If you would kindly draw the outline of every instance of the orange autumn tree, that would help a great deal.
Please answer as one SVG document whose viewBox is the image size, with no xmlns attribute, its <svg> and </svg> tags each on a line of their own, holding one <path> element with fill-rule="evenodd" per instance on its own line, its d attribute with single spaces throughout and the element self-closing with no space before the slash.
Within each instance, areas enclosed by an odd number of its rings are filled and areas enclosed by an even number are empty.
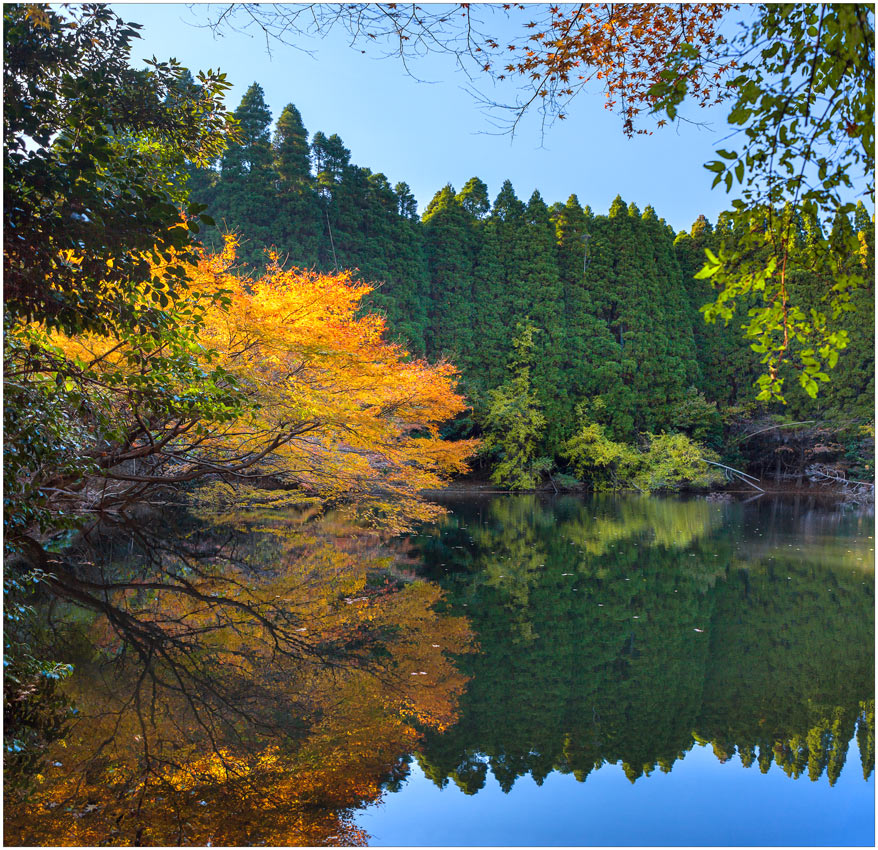
<svg viewBox="0 0 878 850">
<path fill-rule="evenodd" d="M 628 136 L 650 132 L 645 129 L 634 129 L 638 114 L 652 112 L 659 100 L 652 88 L 663 79 L 671 56 L 686 44 L 693 54 L 675 69 L 675 76 L 688 84 L 690 97 L 701 106 L 721 101 L 725 93 L 718 83 L 736 63 L 720 53 L 725 41 L 716 30 L 733 5 L 729 4 L 561 4 L 531 8 L 518 7 L 521 12 L 538 14 L 524 26 L 529 35 L 508 47 L 511 61 L 504 62 L 498 79 L 514 76 L 527 81 L 530 95 L 518 104 L 514 113 L 519 118 L 533 103 L 539 103 L 547 116 L 564 119 L 569 102 L 594 80 L 603 87 L 607 109 L 614 110 L 623 118 L 623 132 Z M 501 43 L 490 37 L 485 46 L 492 51 L 501 50 Z M 490 62 L 484 70 L 492 70 Z"/>
<path fill-rule="evenodd" d="M 235 244 L 230 239 L 222 255 L 205 257 L 189 271 L 190 292 L 168 311 L 190 335 L 168 337 L 135 328 L 121 338 L 51 335 L 57 358 L 64 360 L 66 379 L 76 393 L 83 433 L 79 443 L 93 467 L 84 487 L 56 486 L 58 502 L 75 510 L 105 513 L 148 498 L 155 492 L 211 475 L 238 484 L 268 483 L 285 489 L 295 499 L 337 504 L 384 527 L 401 531 L 413 520 L 433 518 L 439 511 L 417 495 L 466 470 L 466 460 L 475 450 L 475 441 L 445 442 L 438 428 L 466 407 L 455 388 L 456 370 L 449 364 L 412 359 L 400 346 L 387 341 L 382 317 L 358 314 L 363 297 L 371 290 L 346 272 L 330 274 L 281 267 L 274 259 L 263 276 L 255 280 L 234 274 Z M 153 278 L 162 278 L 174 262 L 153 266 Z"/>
</svg>

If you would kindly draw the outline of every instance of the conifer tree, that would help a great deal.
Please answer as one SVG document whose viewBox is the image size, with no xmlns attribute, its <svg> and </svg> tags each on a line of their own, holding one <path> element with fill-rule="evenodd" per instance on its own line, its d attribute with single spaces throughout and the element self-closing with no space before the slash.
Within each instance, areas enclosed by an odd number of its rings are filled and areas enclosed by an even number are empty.
<svg viewBox="0 0 878 850">
<path fill-rule="evenodd" d="M 754 382 L 758 376 L 759 360 L 742 334 L 741 327 L 746 316 L 746 305 L 740 305 L 729 323 L 721 322 L 707 323 L 700 308 L 714 299 L 714 294 L 709 280 L 694 278 L 704 264 L 705 251 L 710 250 L 716 253 L 723 242 L 733 242 L 735 238 L 724 218 L 715 229 L 702 214 L 694 222 L 689 233 L 682 232 L 674 239 L 674 248 L 681 271 L 684 285 L 688 293 L 692 327 L 700 376 L 697 386 L 707 398 L 725 407 L 752 399 Z"/>
<path fill-rule="evenodd" d="M 374 283 L 376 287 L 368 302 L 386 315 L 392 333 L 399 334 L 405 344 L 413 353 L 423 354 L 425 350 L 424 338 L 427 322 L 427 299 L 429 283 L 422 231 L 416 222 L 416 204 L 406 184 L 398 184 L 393 190 L 384 174 L 374 174 L 362 168 L 369 186 L 361 200 L 361 222 L 363 241 L 359 253 L 359 266 L 365 278 Z"/>
<path fill-rule="evenodd" d="M 690 302 L 673 246 L 674 233 L 656 214 L 652 206 L 648 205 L 645 209 L 642 218 L 645 238 L 652 248 L 651 272 L 655 281 L 654 287 L 659 296 L 665 319 L 665 354 L 667 358 L 667 387 L 668 405 L 672 408 L 681 400 L 687 388 L 695 386 L 700 380 L 700 372 L 697 361 L 694 336 L 690 319 Z"/>
<path fill-rule="evenodd" d="M 417 354 L 424 354 L 427 319 L 426 294 L 429 288 L 422 232 L 415 222 L 416 204 L 406 184 L 401 183 L 392 188 L 385 175 L 351 163 L 349 151 L 335 133 L 327 138 L 321 131 L 314 135 L 312 149 L 317 175 L 318 190 L 326 224 L 320 255 L 323 268 L 355 268 L 357 275 L 376 287 L 364 304 L 385 314 L 392 334 L 398 334 L 407 347 Z"/>
<path fill-rule="evenodd" d="M 538 397 L 532 383 L 531 372 L 536 359 L 536 342 L 534 338 L 539 331 L 527 318 L 524 323 L 518 323 L 512 343 L 513 355 L 509 369 L 510 376 L 506 382 L 489 394 L 489 405 L 484 421 L 487 436 L 485 446 L 498 454 L 498 460 L 491 475 L 492 481 L 514 490 L 534 488 L 539 482 L 542 474 L 551 470 L 551 459 L 540 455 L 540 448 L 543 444 L 546 419 L 541 410 Z"/>
<path fill-rule="evenodd" d="M 502 264 L 506 306 L 510 319 L 515 316 L 517 321 L 527 314 L 531 302 L 527 285 L 522 281 L 518 271 L 518 258 L 516 254 L 516 247 L 522 239 L 521 232 L 524 226 L 525 205 L 519 200 L 510 181 L 505 179 L 491 209 L 491 220 L 496 221 L 498 239 L 503 247 L 500 257 Z"/>
<path fill-rule="evenodd" d="M 230 143 L 221 159 L 221 179 L 217 187 L 214 214 L 219 222 L 221 218 L 230 229 L 240 228 L 242 238 L 239 250 L 240 259 L 247 265 L 258 266 L 264 265 L 266 258 L 263 251 L 276 243 L 274 224 L 276 217 L 276 180 L 270 136 L 271 114 L 265 102 L 263 89 L 254 82 L 246 91 L 238 108 L 234 114 L 239 123 L 239 141 Z"/>
<path fill-rule="evenodd" d="M 343 257 L 339 257 L 339 246 L 349 244 L 350 240 L 346 238 L 346 231 L 350 224 L 349 218 L 343 218 L 344 214 L 349 212 L 350 204 L 345 200 L 346 188 L 342 185 L 346 170 L 350 162 L 350 152 L 336 133 L 328 137 L 321 131 L 317 131 L 312 138 L 312 159 L 316 175 L 317 191 L 321 208 L 324 227 L 319 259 L 321 268 L 328 269 L 339 269 L 345 267 Z"/>
<path fill-rule="evenodd" d="M 475 219 L 475 246 L 472 290 L 474 333 L 474 367 L 470 372 L 467 386 L 474 395 L 477 409 L 481 410 L 480 402 L 486 390 L 496 388 L 504 379 L 511 351 L 509 329 L 526 314 L 529 302 L 516 295 L 514 274 L 517 265 L 513 248 L 524 212 L 524 206 L 517 197 L 509 180 L 504 182 L 492 207 L 488 203 L 487 186 L 475 176 L 469 180 L 458 197 L 471 211 Z"/>
<path fill-rule="evenodd" d="M 573 423 L 572 406 L 568 398 L 568 381 L 563 369 L 563 353 L 566 341 L 563 290 L 556 261 L 555 228 L 539 192 L 535 190 L 528 202 L 514 248 L 516 261 L 516 277 L 521 283 L 521 288 L 527 290 L 528 312 L 539 333 L 535 351 L 533 381 L 548 422 L 546 437 L 549 445 L 555 446 L 568 436 Z"/>
<path fill-rule="evenodd" d="M 478 365 L 472 371 L 468 384 L 478 411 L 480 398 L 484 396 L 485 391 L 499 386 L 505 377 L 510 345 L 508 329 L 512 320 L 512 310 L 505 279 L 503 257 L 506 250 L 501 238 L 499 222 L 492 217 L 481 223 L 478 231 L 479 237 L 473 272 L 473 303 L 474 355 Z"/>
<path fill-rule="evenodd" d="M 465 371 L 471 361 L 473 350 L 473 326 L 472 277 L 474 259 L 473 216 L 463 208 L 450 184 L 439 191 L 430 202 L 423 216 L 424 229 L 430 273 L 431 293 L 430 326 L 428 331 L 427 350 L 433 357 L 446 356 Z"/>
<path fill-rule="evenodd" d="M 486 184 L 477 177 L 471 177 L 457 195 L 458 203 L 474 218 L 479 219 L 484 218 L 490 209 L 490 202 L 488 198 L 488 190 Z"/>
<path fill-rule="evenodd" d="M 569 400 L 567 418 L 573 420 L 578 402 L 599 400 L 598 407 L 603 403 L 603 395 L 617 385 L 614 375 L 619 363 L 618 348 L 605 323 L 598 318 L 588 290 L 584 282 L 585 271 L 591 260 L 589 245 L 592 235 L 593 214 L 590 207 L 582 208 L 575 194 L 570 196 L 565 204 L 557 203 L 550 209 L 556 232 L 558 268 L 563 287 L 563 312 L 566 328 L 563 352 L 562 370 L 565 375 Z"/>
<path fill-rule="evenodd" d="M 394 187 L 394 192 L 397 198 L 397 210 L 400 216 L 409 221 L 418 221 L 417 208 L 417 203 L 408 184 L 404 182 L 398 182 Z"/>
<path fill-rule="evenodd" d="M 287 256 L 292 263 L 299 266 L 314 266 L 319 260 L 319 247 L 324 227 L 320 205 L 316 190 L 316 182 L 311 172 L 310 148 L 307 133 L 297 108 L 291 102 L 283 110 L 277 122 L 273 142 L 275 171 L 277 175 L 276 232 L 275 243 L 283 255 Z"/>
<path fill-rule="evenodd" d="M 275 153 L 275 164 L 281 188 L 290 188 L 311 182 L 311 158 L 307 131 L 304 126 L 299 110 L 291 103 L 285 107 L 277 121 L 273 142 Z"/>
</svg>

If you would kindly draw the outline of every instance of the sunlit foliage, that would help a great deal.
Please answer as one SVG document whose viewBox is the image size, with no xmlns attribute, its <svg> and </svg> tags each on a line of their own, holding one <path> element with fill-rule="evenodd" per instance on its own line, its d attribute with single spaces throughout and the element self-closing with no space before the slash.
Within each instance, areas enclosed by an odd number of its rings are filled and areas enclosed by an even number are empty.
<svg viewBox="0 0 878 850">
<path fill-rule="evenodd" d="M 30 383 L 57 391 L 57 374 L 66 379 L 63 389 L 79 414 L 70 424 L 80 429 L 78 453 L 87 467 L 85 482 L 61 492 L 55 503 L 93 512 L 117 510 L 159 489 L 215 474 L 232 481 L 266 480 L 325 501 L 344 501 L 383 525 L 401 529 L 411 519 L 436 515 L 418 496 L 419 491 L 439 485 L 447 475 L 464 471 L 474 442 L 447 443 L 438 437 L 438 426 L 464 408 L 463 399 L 454 392 L 454 368 L 410 359 L 402 349 L 385 341 L 383 319 L 357 313 L 368 287 L 356 283 L 349 274 L 325 275 L 271 265 L 263 277 L 255 280 L 233 274 L 234 245 L 230 242 L 225 253 L 189 267 L 190 295 L 173 305 L 172 316 L 186 332 L 182 336 L 132 328 L 116 339 L 92 335 L 49 337 L 62 364 L 27 376 Z"/>
<path fill-rule="evenodd" d="M 630 446 L 609 439 L 600 425 L 586 422 L 565 445 L 563 450 L 571 462 L 576 474 L 596 490 L 633 488 L 645 492 L 678 489 L 683 486 L 706 487 L 720 483 L 723 476 L 707 462 L 717 460 L 716 453 L 682 434 L 643 434 L 645 447 Z"/>
<path fill-rule="evenodd" d="M 36 320 L 71 333 L 83 329 L 103 333 L 155 320 L 159 300 L 186 287 L 177 267 L 157 281 L 150 278 L 150 261 L 175 251 L 185 259 L 194 259 L 200 225 L 202 207 L 185 205 L 186 220 L 180 221 L 185 199 L 182 175 L 187 162 L 206 164 L 221 151 L 233 126 L 221 102 L 228 85 L 224 75 L 212 72 L 199 75 L 198 84 L 181 85 L 186 72 L 177 62 L 152 62 L 142 71 L 128 65 L 140 25 L 124 23 L 107 5 L 89 4 L 62 8 L 27 4 L 8 4 L 4 6 L 4 262 L 5 321 Z M 155 299 L 131 300 L 138 290 L 157 295 Z M 69 250 L 77 250 L 77 263 L 66 261 Z"/>
</svg>

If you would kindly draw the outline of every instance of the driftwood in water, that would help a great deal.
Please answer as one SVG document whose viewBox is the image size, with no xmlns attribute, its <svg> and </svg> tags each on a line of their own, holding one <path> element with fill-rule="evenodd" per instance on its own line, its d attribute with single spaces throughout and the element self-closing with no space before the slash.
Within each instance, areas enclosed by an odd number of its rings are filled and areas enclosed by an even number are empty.
<svg viewBox="0 0 878 850">
<path fill-rule="evenodd" d="M 762 493 L 766 492 L 754 482 L 759 481 L 759 479 L 746 473 L 721 463 L 701 458 L 702 462 L 722 468 L 736 475 L 745 483 Z"/>
<path fill-rule="evenodd" d="M 874 501 L 874 494 L 875 486 L 873 482 L 855 480 L 846 478 L 831 467 L 821 464 L 816 464 L 805 470 L 811 482 L 831 482 L 837 486 L 845 497 L 856 502 L 865 502 Z"/>
</svg>

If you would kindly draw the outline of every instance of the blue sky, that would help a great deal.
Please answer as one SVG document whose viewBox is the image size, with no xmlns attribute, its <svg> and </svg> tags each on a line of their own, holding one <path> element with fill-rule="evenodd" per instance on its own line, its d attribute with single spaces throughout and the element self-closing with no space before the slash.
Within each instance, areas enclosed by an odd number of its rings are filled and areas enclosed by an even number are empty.
<svg viewBox="0 0 878 850">
<path fill-rule="evenodd" d="M 342 32 L 325 39 L 301 42 L 311 53 L 275 44 L 269 56 L 264 38 L 256 34 L 230 32 L 218 39 L 204 26 L 208 8 L 173 4 L 113 4 L 123 19 L 145 25 L 133 52 L 134 64 L 154 55 L 160 59 L 175 58 L 194 71 L 220 67 L 234 85 L 227 97 L 227 106 L 234 110 L 247 87 L 254 81 L 262 86 L 274 119 L 290 101 L 298 107 L 309 132 L 337 133 L 351 151 L 353 163 L 385 173 L 392 183 L 403 180 L 410 184 L 421 212 L 435 192 L 449 182 L 458 189 L 473 175 L 483 179 L 494 197 L 504 179 L 510 179 L 519 197 L 526 200 L 536 188 L 549 204 L 575 193 L 597 213 L 605 213 L 617 194 L 643 208 L 649 204 L 676 229 L 688 229 L 701 212 L 713 220 L 728 203 L 724 193 L 710 190 L 712 175 L 702 167 L 727 133 L 724 108 L 690 111 L 691 118 L 710 124 L 706 129 L 685 124 L 626 140 L 621 131 L 621 119 L 603 108 L 601 91 L 585 92 L 572 103 L 569 120 L 555 124 L 541 140 L 539 117 L 534 113 L 523 122 L 514 138 L 498 132 L 475 98 L 466 90 L 467 78 L 456 70 L 450 57 L 435 55 L 419 61 L 414 69 L 423 82 L 408 77 L 398 60 L 352 50 Z M 480 81 L 484 94 L 503 97 L 504 92 L 492 92 L 487 78 Z"/>
</svg>

